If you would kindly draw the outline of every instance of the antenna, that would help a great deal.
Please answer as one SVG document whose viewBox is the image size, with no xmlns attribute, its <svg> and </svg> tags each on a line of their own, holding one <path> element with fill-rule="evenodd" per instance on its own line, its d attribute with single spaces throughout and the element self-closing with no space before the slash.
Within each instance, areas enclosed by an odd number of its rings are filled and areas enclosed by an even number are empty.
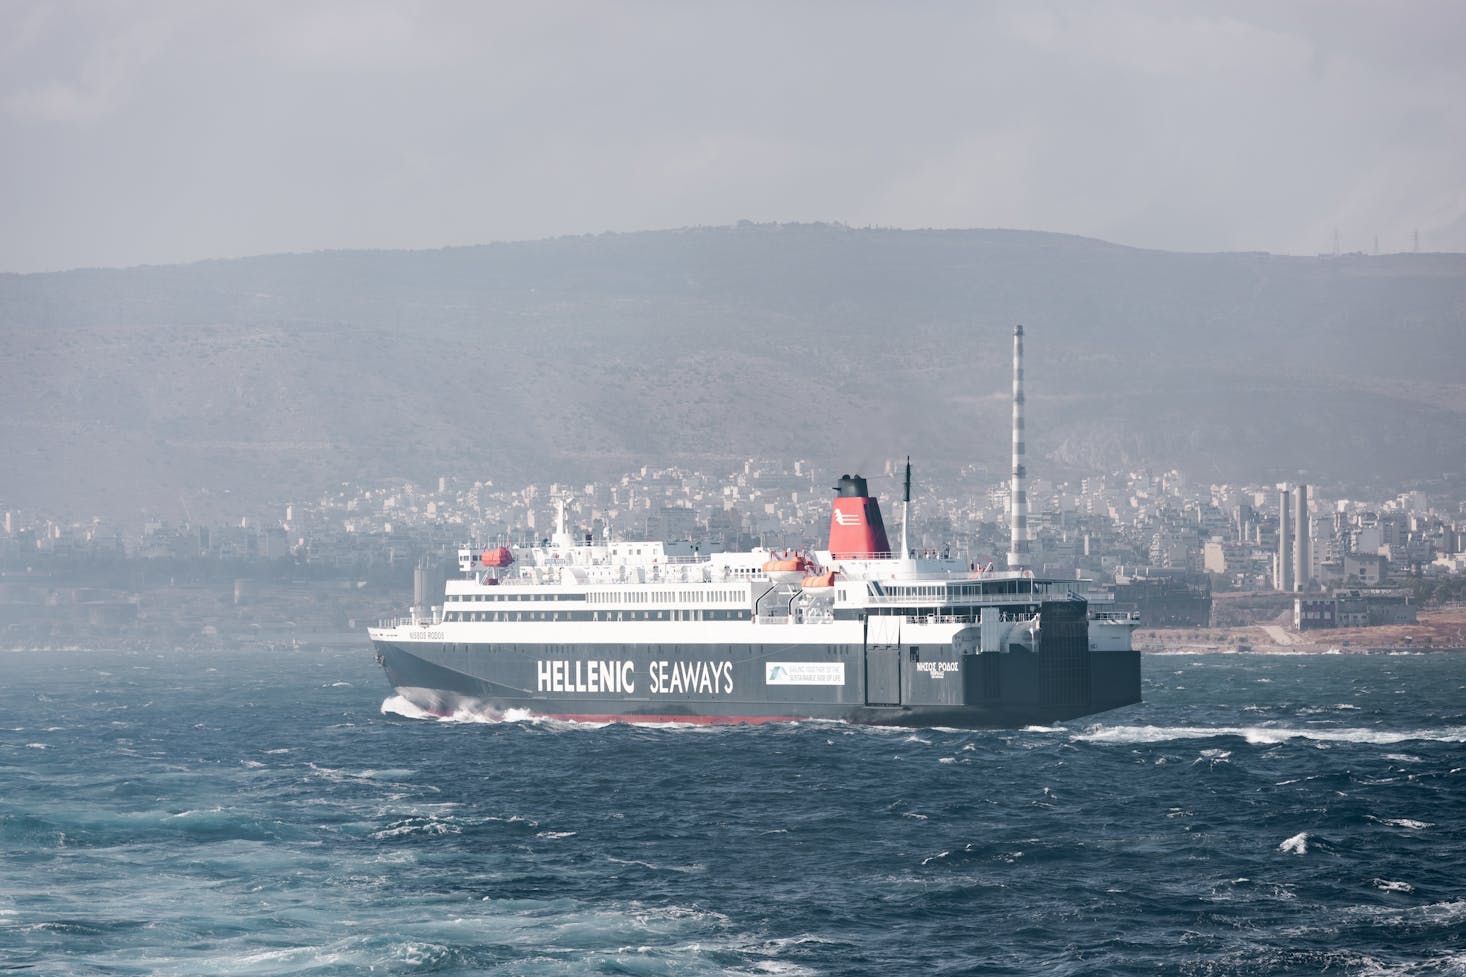
<svg viewBox="0 0 1466 977">
<path fill-rule="evenodd" d="M 1010 487 L 1010 551 L 1007 558 L 1009 569 L 1027 569 L 1030 561 L 1030 544 L 1028 530 L 1028 502 L 1026 492 L 1026 477 L 1023 409 L 1024 405 L 1022 357 L 1023 353 L 1023 326 L 1015 325 L 1013 339 L 1012 469 Z"/>
</svg>

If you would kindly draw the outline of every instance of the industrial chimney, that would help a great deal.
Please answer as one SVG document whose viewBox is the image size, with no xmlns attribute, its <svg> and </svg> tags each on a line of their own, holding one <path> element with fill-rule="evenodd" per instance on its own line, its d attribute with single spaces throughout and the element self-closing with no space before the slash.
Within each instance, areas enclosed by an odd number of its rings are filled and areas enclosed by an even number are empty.
<svg viewBox="0 0 1466 977">
<path fill-rule="evenodd" d="M 1029 510 L 1026 489 L 1026 476 L 1023 408 L 1024 404 L 1022 356 L 1023 350 L 1023 326 L 1015 325 L 1013 339 L 1012 470 L 1010 488 L 1010 551 L 1007 556 L 1009 570 L 1030 569 L 1031 556 L 1028 523 Z"/>
</svg>

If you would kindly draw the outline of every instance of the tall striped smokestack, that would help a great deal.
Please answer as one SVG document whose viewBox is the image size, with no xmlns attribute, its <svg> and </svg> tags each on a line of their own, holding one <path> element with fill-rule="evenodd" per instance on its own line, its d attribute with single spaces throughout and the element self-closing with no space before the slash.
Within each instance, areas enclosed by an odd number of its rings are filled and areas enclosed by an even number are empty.
<svg viewBox="0 0 1466 977">
<path fill-rule="evenodd" d="M 1012 470 L 1010 488 L 1010 550 L 1007 559 L 1009 569 L 1029 569 L 1031 560 L 1028 520 L 1029 507 L 1026 492 L 1026 476 L 1023 408 L 1024 404 L 1022 356 L 1023 350 L 1023 326 L 1015 325 L 1013 339 Z"/>
</svg>

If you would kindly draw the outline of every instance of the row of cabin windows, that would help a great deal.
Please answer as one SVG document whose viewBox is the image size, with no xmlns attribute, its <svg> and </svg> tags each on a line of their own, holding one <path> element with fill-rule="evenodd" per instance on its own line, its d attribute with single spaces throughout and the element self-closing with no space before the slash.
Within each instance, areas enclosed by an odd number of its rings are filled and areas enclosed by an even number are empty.
<svg viewBox="0 0 1466 977">
<path fill-rule="evenodd" d="M 684 604 L 702 602 L 740 602 L 746 598 L 746 593 L 735 590 L 705 591 L 622 592 L 589 592 L 584 598 L 591 603 L 673 603 Z"/>
<path fill-rule="evenodd" d="M 460 595 L 449 599 L 449 603 L 518 602 L 583 601 L 593 603 L 665 603 L 692 604 L 702 602 L 741 602 L 747 595 L 735 590 L 722 590 L 709 592 L 688 591 L 644 592 L 591 592 L 587 594 L 497 593 Z"/>
<path fill-rule="evenodd" d="M 865 613 L 870 616 L 885 617 L 899 617 L 917 620 L 932 618 L 951 618 L 955 621 L 976 622 L 980 620 L 979 608 L 957 605 L 938 606 L 878 606 L 850 613 Z M 1027 621 L 1040 612 L 1040 606 L 1036 604 L 1014 605 L 1000 610 L 999 621 Z M 847 612 L 837 610 L 837 616 Z"/>
<path fill-rule="evenodd" d="M 681 610 L 632 611 L 626 610 L 582 611 L 451 611 L 444 615 L 447 622 L 473 622 L 486 621 L 515 622 L 538 621 L 643 621 L 651 620 L 692 621 L 747 620 L 748 613 L 740 610 L 720 609 L 689 609 Z"/>
<path fill-rule="evenodd" d="M 1012 595 L 1045 594 L 1067 591 L 1077 592 L 1081 586 L 1078 582 L 1038 580 L 1030 578 L 957 584 L 889 586 L 884 591 L 888 596 L 912 599 L 927 599 L 1006 596 Z"/>
<path fill-rule="evenodd" d="M 508 593 L 497 592 L 493 593 L 458 595 L 456 599 L 460 601 L 473 602 L 551 601 L 582 601 L 586 599 L 585 595 L 580 594 Z"/>
</svg>

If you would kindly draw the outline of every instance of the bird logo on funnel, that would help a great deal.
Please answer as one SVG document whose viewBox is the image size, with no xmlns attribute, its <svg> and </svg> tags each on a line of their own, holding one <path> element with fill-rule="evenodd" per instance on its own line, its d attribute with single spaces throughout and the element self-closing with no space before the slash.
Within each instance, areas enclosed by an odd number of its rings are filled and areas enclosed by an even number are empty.
<svg viewBox="0 0 1466 977">
<path fill-rule="evenodd" d="M 829 547 L 832 557 L 838 559 L 890 557 L 890 549 L 878 503 L 869 495 L 866 480 L 859 476 L 844 475 L 840 480 L 834 501 L 830 526 Z"/>
</svg>

